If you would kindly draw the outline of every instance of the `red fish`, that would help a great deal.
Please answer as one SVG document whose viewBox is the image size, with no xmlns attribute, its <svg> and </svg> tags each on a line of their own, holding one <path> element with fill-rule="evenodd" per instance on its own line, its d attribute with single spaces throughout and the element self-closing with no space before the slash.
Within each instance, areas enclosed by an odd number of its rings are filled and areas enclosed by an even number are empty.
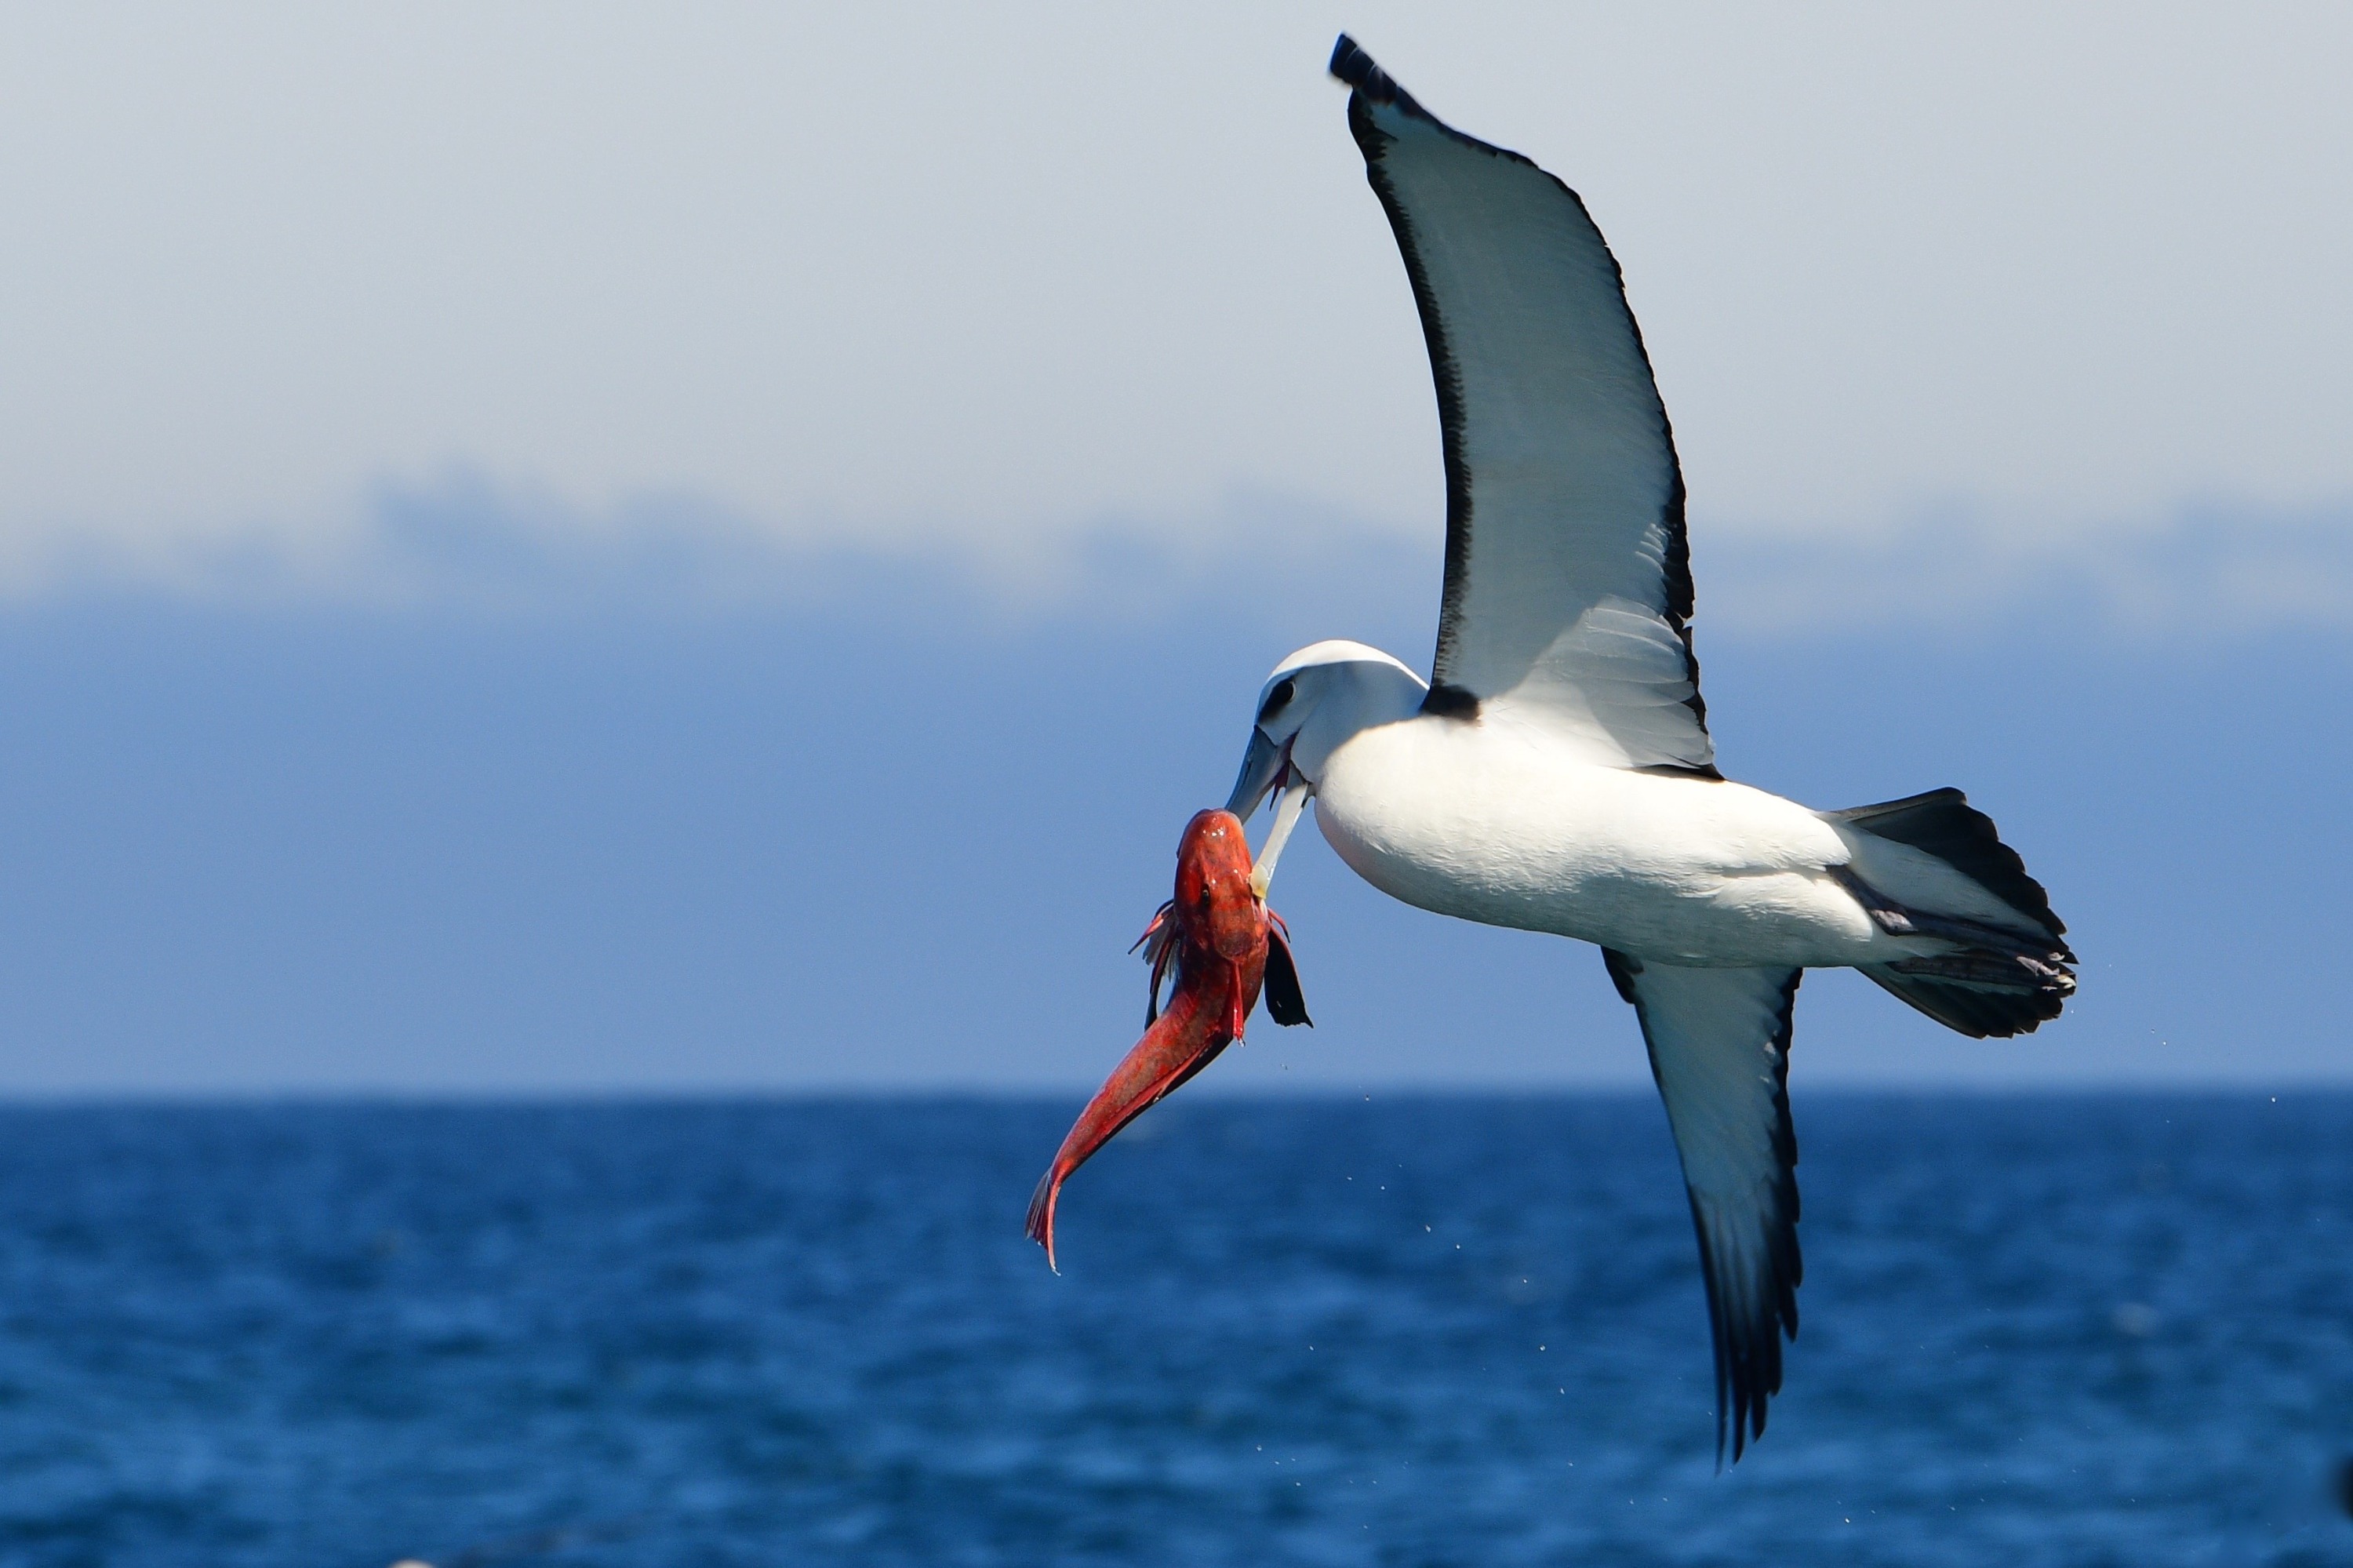
<svg viewBox="0 0 2353 1568">
<path fill-rule="evenodd" d="M 1059 1191 L 1068 1177 L 1135 1117 L 1193 1076 L 1243 1034 L 1245 1022 L 1264 985 L 1270 1015 L 1280 1024 L 1309 1023 L 1282 923 L 1265 905 L 1253 885 L 1251 860 L 1241 822 L 1228 810 L 1204 810 L 1192 817 L 1180 842 L 1174 893 L 1138 941 L 1153 965 L 1145 1033 L 1081 1114 L 1036 1190 L 1028 1215 L 1027 1233 L 1054 1262 L 1053 1224 Z M 1173 964 L 1176 980 L 1165 1011 L 1157 1005 L 1163 980 Z"/>
</svg>

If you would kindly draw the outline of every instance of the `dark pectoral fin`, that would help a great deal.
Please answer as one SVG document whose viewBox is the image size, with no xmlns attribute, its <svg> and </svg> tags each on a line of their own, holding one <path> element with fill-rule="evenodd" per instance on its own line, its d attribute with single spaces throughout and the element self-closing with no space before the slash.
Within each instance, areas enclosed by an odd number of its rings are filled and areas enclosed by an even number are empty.
<svg viewBox="0 0 2353 1568">
<path fill-rule="evenodd" d="M 1270 923 L 1268 953 L 1263 982 L 1263 994 L 1269 1014 L 1277 1024 L 1286 1027 L 1303 1024 L 1312 1026 L 1291 948 L 1282 929 Z"/>
</svg>

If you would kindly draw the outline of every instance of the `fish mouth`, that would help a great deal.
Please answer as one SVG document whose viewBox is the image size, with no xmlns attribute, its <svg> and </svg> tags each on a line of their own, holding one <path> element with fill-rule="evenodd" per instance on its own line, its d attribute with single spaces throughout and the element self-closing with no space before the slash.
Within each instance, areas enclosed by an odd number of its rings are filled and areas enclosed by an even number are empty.
<svg viewBox="0 0 2353 1568">
<path fill-rule="evenodd" d="M 1220 1008 L 1229 1012 L 1226 1028 L 1197 1032 L 1187 1027 L 1189 1009 L 1163 1012 L 1113 1071 L 1078 1118 L 1033 1193 L 1024 1234 L 1045 1248 L 1050 1266 L 1055 1268 L 1054 1222 L 1059 1192 L 1066 1179 L 1138 1116 L 1208 1066 L 1241 1032 L 1231 1012 L 1240 1011 L 1240 965 L 1236 961 L 1231 980 L 1234 996 Z"/>
</svg>

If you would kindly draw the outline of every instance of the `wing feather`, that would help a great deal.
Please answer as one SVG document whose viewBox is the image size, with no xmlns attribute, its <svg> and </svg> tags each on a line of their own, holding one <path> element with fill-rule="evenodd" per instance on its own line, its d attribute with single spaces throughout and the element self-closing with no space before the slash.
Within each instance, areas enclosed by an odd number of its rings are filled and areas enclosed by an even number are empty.
<svg viewBox="0 0 2353 1568">
<path fill-rule="evenodd" d="M 1343 34 L 1330 69 L 1352 87 L 1348 121 L 1400 249 L 1424 329 L 1439 404 L 1448 493 L 1447 559 L 1430 711 L 1469 716 L 1489 703 L 1510 703 L 1566 727 L 1605 763 L 1714 772 L 1689 629 L 1693 602 L 1683 483 L 1670 427 L 1615 259 L 1575 192 L 1524 157 L 1461 134 L 1433 117 Z"/>
<path fill-rule="evenodd" d="M 1604 954 L 1620 994 L 1636 1007 L 1683 1166 L 1701 1255 L 1715 1350 L 1719 1463 L 1728 1428 L 1734 1462 L 1765 1428 L 1767 1402 L 1782 1386 L 1782 1335 L 1795 1339 L 1802 1262 L 1796 1232 L 1799 1205 L 1794 1171 L 1798 1153 L 1785 1086 L 1799 969 L 1700 969 L 1646 964 L 1620 952 Z"/>
</svg>

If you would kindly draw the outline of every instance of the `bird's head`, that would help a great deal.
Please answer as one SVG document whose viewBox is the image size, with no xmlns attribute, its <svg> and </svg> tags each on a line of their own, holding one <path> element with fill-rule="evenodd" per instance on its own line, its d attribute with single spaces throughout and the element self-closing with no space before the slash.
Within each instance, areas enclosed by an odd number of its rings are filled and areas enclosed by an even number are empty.
<svg viewBox="0 0 2353 1568">
<path fill-rule="evenodd" d="M 1334 639 L 1302 649 L 1280 662 L 1261 686 L 1252 734 L 1227 809 L 1246 821 L 1270 793 L 1286 782 L 1303 783 L 1313 793 L 1334 750 L 1365 728 L 1413 715 L 1427 691 L 1425 683 L 1394 657 L 1362 643 Z"/>
</svg>

